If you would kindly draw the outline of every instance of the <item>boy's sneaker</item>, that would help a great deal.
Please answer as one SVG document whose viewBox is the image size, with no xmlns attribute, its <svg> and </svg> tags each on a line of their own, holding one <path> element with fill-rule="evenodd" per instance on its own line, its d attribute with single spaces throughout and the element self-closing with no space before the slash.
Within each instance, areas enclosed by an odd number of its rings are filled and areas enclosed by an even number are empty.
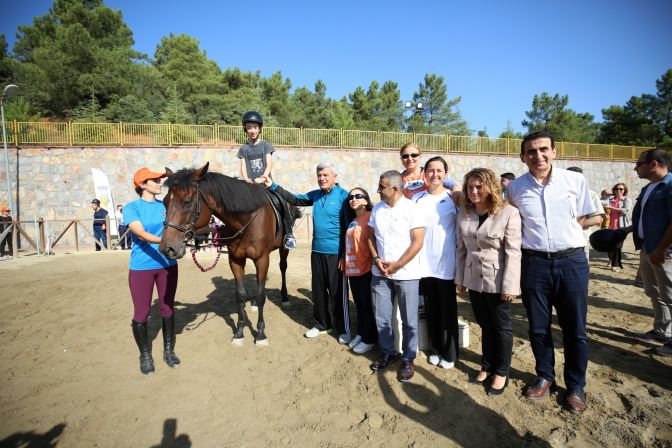
<svg viewBox="0 0 672 448">
<path fill-rule="evenodd" d="M 428 362 L 432 365 L 437 366 L 440 362 L 441 358 L 437 355 L 435 354 L 433 354 L 428 357 Z"/>
<path fill-rule="evenodd" d="M 322 334 L 326 334 L 330 333 L 331 330 L 321 330 L 315 327 L 313 327 L 304 334 L 304 337 L 309 338 L 314 338 Z"/>
<path fill-rule="evenodd" d="M 296 240 L 293 235 L 286 235 L 284 243 L 284 247 L 289 250 L 296 248 L 297 242 L 296 244 Z"/>
<path fill-rule="evenodd" d="M 644 333 L 637 334 L 637 338 L 641 341 L 653 344 L 662 345 L 670 342 L 670 338 L 668 338 L 660 334 L 653 330 L 649 330 L 648 332 Z"/>
<path fill-rule="evenodd" d="M 362 342 L 361 342 L 352 349 L 353 353 L 359 354 L 363 354 L 368 352 L 374 348 L 376 344 L 369 344 Z"/>
<path fill-rule="evenodd" d="M 338 339 L 338 343 L 342 345 L 348 344 L 352 339 L 351 335 L 347 333 L 345 334 L 343 334 L 339 335 Z"/>
<path fill-rule="evenodd" d="M 349 348 L 353 349 L 354 348 L 362 341 L 362 337 L 360 335 L 356 335 L 348 344 Z"/>
<path fill-rule="evenodd" d="M 656 353 L 663 356 L 672 356 L 672 342 L 668 342 L 668 343 L 662 346 L 656 348 Z"/>
</svg>

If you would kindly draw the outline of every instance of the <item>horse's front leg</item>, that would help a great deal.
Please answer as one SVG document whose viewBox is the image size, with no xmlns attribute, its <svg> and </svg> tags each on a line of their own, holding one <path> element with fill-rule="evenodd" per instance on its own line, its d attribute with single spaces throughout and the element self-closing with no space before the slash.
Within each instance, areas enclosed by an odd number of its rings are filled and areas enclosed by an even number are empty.
<svg viewBox="0 0 672 448">
<path fill-rule="evenodd" d="M 265 292 L 265 282 L 266 282 L 269 265 L 269 254 L 267 253 L 253 262 L 255 263 L 258 289 L 257 291 L 258 319 L 257 328 L 258 332 L 255 340 L 257 345 L 268 345 L 268 340 L 265 334 L 264 307 L 266 299 Z"/>
<path fill-rule="evenodd" d="M 247 317 L 245 309 L 246 293 L 244 286 L 244 277 L 245 259 L 241 260 L 236 260 L 229 257 L 229 264 L 235 279 L 236 285 L 236 298 L 238 310 L 238 319 L 232 342 L 233 344 L 242 345 L 244 339 L 244 335 L 243 333 Z"/>
<path fill-rule="evenodd" d="M 279 248 L 280 259 L 279 266 L 281 274 L 282 285 L 281 286 L 281 305 L 284 309 L 290 305 L 289 301 L 286 283 L 286 272 L 288 264 L 287 261 L 289 250 L 282 247 Z"/>
</svg>

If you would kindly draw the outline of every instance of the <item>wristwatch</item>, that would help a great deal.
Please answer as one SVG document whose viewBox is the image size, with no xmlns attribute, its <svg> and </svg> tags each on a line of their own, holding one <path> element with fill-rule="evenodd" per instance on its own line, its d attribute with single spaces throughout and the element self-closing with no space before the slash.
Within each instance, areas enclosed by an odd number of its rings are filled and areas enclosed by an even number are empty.
<svg viewBox="0 0 672 448">
<path fill-rule="evenodd" d="M 377 260 L 381 258 L 378 256 L 373 256 L 371 259 L 372 266 L 373 265 L 375 265 Z"/>
</svg>

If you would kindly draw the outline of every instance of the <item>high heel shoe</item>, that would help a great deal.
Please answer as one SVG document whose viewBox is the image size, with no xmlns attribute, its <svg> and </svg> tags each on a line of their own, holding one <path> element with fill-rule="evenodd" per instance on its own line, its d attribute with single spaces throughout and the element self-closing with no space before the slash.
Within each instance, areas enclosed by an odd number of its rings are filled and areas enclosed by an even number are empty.
<svg viewBox="0 0 672 448">
<path fill-rule="evenodd" d="M 486 372 L 486 377 L 482 380 L 478 380 L 477 378 L 481 371 L 474 376 L 469 377 L 469 378 L 468 382 L 473 384 L 482 385 L 490 378 L 491 378 L 492 374 L 491 372 Z"/>
<path fill-rule="evenodd" d="M 486 395 L 493 396 L 501 395 L 504 391 L 508 385 L 509 379 L 507 375 L 504 386 L 502 388 L 498 389 L 493 388 L 491 384 Z"/>
</svg>

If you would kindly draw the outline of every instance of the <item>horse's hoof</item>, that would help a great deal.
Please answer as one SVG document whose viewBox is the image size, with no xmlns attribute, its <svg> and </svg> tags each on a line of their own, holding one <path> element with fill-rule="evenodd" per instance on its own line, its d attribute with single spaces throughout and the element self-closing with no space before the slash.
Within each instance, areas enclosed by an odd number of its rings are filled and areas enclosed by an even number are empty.
<svg viewBox="0 0 672 448">
<path fill-rule="evenodd" d="M 234 346 L 243 346 L 244 344 L 244 337 L 240 337 L 242 338 L 232 338 L 231 343 Z"/>
<path fill-rule="evenodd" d="M 256 346 L 258 346 L 265 347 L 269 345 L 269 341 L 268 338 L 264 338 L 266 339 L 256 340 L 255 342 Z"/>
<path fill-rule="evenodd" d="M 251 306 L 251 311 L 254 312 L 258 312 L 258 306 L 254 305 Z"/>
<path fill-rule="evenodd" d="M 285 300 L 287 301 L 282 301 L 281 303 L 281 307 L 285 309 L 290 307 L 290 303 L 289 300 Z"/>
</svg>

